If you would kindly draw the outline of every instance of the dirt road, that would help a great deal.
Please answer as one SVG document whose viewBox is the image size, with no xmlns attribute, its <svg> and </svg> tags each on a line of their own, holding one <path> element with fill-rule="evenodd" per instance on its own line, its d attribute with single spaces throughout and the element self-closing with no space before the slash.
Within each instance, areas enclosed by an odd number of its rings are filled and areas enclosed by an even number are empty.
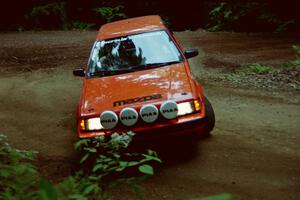
<svg viewBox="0 0 300 200">
<path fill-rule="evenodd" d="M 191 60 L 193 70 L 202 83 L 204 90 L 214 107 L 216 115 L 216 126 L 211 137 L 198 142 L 197 146 L 191 148 L 187 145 L 175 145 L 167 144 L 159 150 L 164 163 L 156 172 L 155 176 L 141 184 L 146 188 L 142 199 L 187 199 L 198 196 L 204 196 L 226 192 L 231 193 L 235 199 L 300 199 L 300 175 L 300 94 L 298 90 L 282 88 L 266 90 L 249 87 L 240 88 L 223 81 L 219 81 L 218 77 L 242 64 L 252 62 L 261 62 L 276 65 L 294 58 L 294 53 L 289 47 L 300 39 L 293 36 L 254 35 L 226 33 L 215 34 L 199 31 L 195 32 L 176 33 L 186 47 L 198 47 L 201 53 L 199 57 Z M 70 174 L 76 167 L 79 158 L 73 148 L 73 144 L 76 140 L 75 129 L 75 108 L 81 92 L 81 79 L 73 77 L 71 72 L 74 67 L 84 65 L 87 59 L 88 51 L 97 32 L 38 32 L 16 33 L 1 33 L 0 56 L 0 117 L 1 133 L 6 134 L 13 145 L 22 149 L 31 149 L 39 151 L 38 164 L 42 173 L 53 181 L 57 181 Z"/>
</svg>

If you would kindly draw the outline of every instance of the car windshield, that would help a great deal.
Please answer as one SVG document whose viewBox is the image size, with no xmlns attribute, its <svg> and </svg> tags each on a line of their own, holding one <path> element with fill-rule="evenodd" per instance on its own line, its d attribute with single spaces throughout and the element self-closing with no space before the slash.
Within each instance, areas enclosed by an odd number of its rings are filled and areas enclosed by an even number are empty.
<svg viewBox="0 0 300 200">
<path fill-rule="evenodd" d="M 153 32 L 150 32 L 111 39 L 96 42 L 92 51 L 89 62 L 88 73 L 90 77 L 97 76 L 107 76 L 121 73 L 125 73 L 134 71 L 147 69 L 155 67 L 159 67 L 180 62 L 182 61 L 182 56 L 166 31 L 157 31 Z"/>
</svg>

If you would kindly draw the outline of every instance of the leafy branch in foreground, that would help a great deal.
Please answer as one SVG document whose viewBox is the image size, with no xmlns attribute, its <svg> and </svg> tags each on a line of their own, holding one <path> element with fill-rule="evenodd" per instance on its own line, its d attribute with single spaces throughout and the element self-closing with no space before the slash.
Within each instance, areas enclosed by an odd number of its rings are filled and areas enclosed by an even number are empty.
<svg viewBox="0 0 300 200">
<path fill-rule="evenodd" d="M 75 145 L 76 148 L 81 150 L 84 154 L 80 161 L 84 170 L 78 171 L 75 175 L 67 177 L 66 179 L 56 185 L 51 184 L 50 182 L 42 178 L 37 169 L 32 163 L 35 159 L 36 152 L 30 151 L 22 151 L 14 148 L 7 143 L 5 136 L 0 135 L 0 199 L 12 200 L 16 200 L 20 199 L 25 200 L 37 199 L 44 200 L 54 200 L 58 199 L 65 200 L 70 199 L 77 200 L 100 199 L 110 199 L 105 190 L 110 187 L 120 186 L 120 184 L 131 186 L 134 191 L 139 195 L 140 189 L 136 182 L 138 180 L 154 174 L 153 167 L 148 162 L 152 161 L 161 162 L 156 153 L 150 149 L 146 154 L 134 153 L 129 153 L 125 151 L 131 141 L 134 134 L 130 132 L 126 134 L 113 134 L 108 142 L 102 137 L 91 139 L 86 139 L 78 141 Z M 135 168 L 141 173 L 138 175 L 133 175 L 125 176 L 125 171 L 129 168 Z"/>
<path fill-rule="evenodd" d="M 8 199 L 6 200 L 14 199 L 25 199 L 23 200 L 35 199 L 37 195 L 36 191 L 38 187 L 39 174 L 36 167 L 31 163 L 35 159 L 36 152 L 30 151 L 22 151 L 14 148 L 6 142 L 6 136 L 0 134 L 0 199 Z"/>
<path fill-rule="evenodd" d="M 111 135 L 111 139 L 105 142 L 105 138 L 100 136 L 92 140 L 90 139 L 84 139 L 79 141 L 75 144 L 75 148 L 81 150 L 84 154 L 79 162 L 84 166 L 85 170 L 86 177 L 88 181 L 88 194 L 92 194 L 99 197 L 99 191 L 103 192 L 105 188 L 118 186 L 122 183 L 132 186 L 133 191 L 139 191 L 139 187 L 134 182 L 138 179 L 131 175 L 126 177 L 124 171 L 129 168 L 135 168 L 143 175 L 142 180 L 146 176 L 153 175 L 154 173 L 153 167 L 148 163 L 152 161 L 161 162 L 156 153 L 150 149 L 146 154 L 134 153 L 130 153 L 125 151 L 132 139 L 134 135 L 131 131 L 126 134 L 119 134 L 115 133 Z M 112 177 L 113 181 L 107 182 L 107 178 L 111 178 Z"/>
</svg>

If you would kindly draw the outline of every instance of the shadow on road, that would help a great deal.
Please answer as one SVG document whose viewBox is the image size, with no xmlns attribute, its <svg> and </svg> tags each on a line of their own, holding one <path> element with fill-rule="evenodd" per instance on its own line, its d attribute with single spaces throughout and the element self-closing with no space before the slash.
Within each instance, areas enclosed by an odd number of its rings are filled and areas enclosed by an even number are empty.
<svg viewBox="0 0 300 200">
<path fill-rule="evenodd" d="M 210 137 L 201 137 L 201 138 L 194 136 L 193 137 L 189 136 L 190 137 L 183 137 L 163 139 L 156 140 L 142 141 L 143 142 L 134 141 L 131 146 L 130 151 L 135 152 L 146 152 L 148 148 L 157 152 L 158 156 L 162 161 L 162 166 L 174 165 L 190 161 L 192 160 L 201 153 L 201 141 L 204 140 L 210 139 Z"/>
</svg>

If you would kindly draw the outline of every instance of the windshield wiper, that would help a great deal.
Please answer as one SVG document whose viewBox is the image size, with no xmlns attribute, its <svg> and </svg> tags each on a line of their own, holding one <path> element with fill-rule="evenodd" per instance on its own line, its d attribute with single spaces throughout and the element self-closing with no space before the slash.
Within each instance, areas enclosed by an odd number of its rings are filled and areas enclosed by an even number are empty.
<svg viewBox="0 0 300 200">
<path fill-rule="evenodd" d="M 89 76 L 109 76 L 119 74 L 131 72 L 133 72 L 136 70 L 128 68 L 127 69 L 123 69 L 109 70 L 99 70 L 95 72 L 91 73 L 89 73 Z"/>
<path fill-rule="evenodd" d="M 180 61 L 171 61 L 173 62 L 169 62 L 155 63 L 151 63 L 142 65 L 137 68 L 141 68 L 146 69 L 149 68 L 153 68 L 160 67 L 168 65 L 176 64 L 182 62 Z"/>
<path fill-rule="evenodd" d="M 111 70 L 97 70 L 96 72 L 90 73 L 89 74 L 90 77 L 97 76 L 110 76 L 118 74 L 120 74 L 142 70 L 153 68 L 161 67 L 163 66 L 175 64 L 182 62 L 180 61 L 171 61 L 171 62 L 153 63 L 146 64 L 137 66 L 138 67 L 130 68 L 121 69 Z"/>
</svg>

